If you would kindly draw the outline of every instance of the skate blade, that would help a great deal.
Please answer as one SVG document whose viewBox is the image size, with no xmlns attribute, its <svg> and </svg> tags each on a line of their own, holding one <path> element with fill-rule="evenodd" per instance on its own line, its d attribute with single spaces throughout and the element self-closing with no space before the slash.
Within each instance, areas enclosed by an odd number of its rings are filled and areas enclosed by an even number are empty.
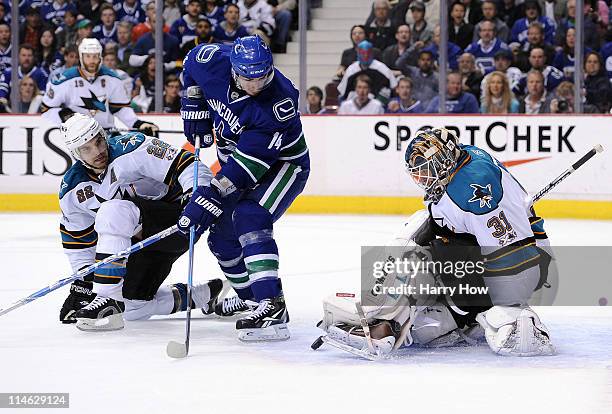
<svg viewBox="0 0 612 414">
<path fill-rule="evenodd" d="M 124 328 L 124 323 L 123 318 L 121 314 L 114 314 L 107 317 L 99 319 L 95 319 L 77 318 L 76 328 L 83 331 L 112 331 L 119 330 Z"/>
<path fill-rule="evenodd" d="M 186 343 L 181 343 L 174 341 L 170 341 L 167 345 L 166 351 L 168 356 L 176 359 L 185 358 L 188 354 L 188 349 Z"/>
<path fill-rule="evenodd" d="M 323 342 L 339 349 L 360 357 L 372 361 L 378 361 L 382 360 L 389 359 L 389 355 L 372 354 L 367 350 L 363 350 L 355 348 L 331 338 L 326 335 L 320 338 Z"/>
<path fill-rule="evenodd" d="M 286 324 L 282 323 L 264 328 L 254 329 L 245 329 L 239 330 L 239 334 L 238 337 L 241 342 L 267 342 L 288 340 L 290 337 L 290 333 Z"/>
</svg>

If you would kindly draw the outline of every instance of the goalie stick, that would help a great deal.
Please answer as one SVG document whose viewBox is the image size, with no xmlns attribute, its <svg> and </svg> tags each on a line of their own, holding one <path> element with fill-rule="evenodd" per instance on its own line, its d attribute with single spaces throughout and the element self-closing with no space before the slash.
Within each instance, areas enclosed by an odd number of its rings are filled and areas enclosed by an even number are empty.
<svg viewBox="0 0 612 414">
<path fill-rule="evenodd" d="M 598 153 L 601 153 L 604 149 L 601 144 L 597 144 L 577 161 L 573 164 L 560 175 L 552 181 L 532 197 L 532 203 L 536 202 L 549 192 L 562 181 L 574 172 L 588 161 L 594 156 Z"/>
<path fill-rule="evenodd" d="M 87 275 L 103 266 L 120 258 L 125 257 L 175 233 L 179 228 L 175 225 L 145 239 L 114 255 L 108 257 L 96 263 L 86 267 L 74 273 L 70 276 L 59 280 L 35 292 L 28 296 L 17 301 L 5 308 L 0 308 L 0 316 L 42 297 L 55 290 Z"/>
<path fill-rule="evenodd" d="M 342 350 L 372 361 L 384 359 L 389 356 L 382 355 L 374 348 L 370 334 L 369 326 L 365 317 L 360 300 L 355 305 L 364 333 L 367 346 L 368 349 L 358 349 L 325 335 L 320 336 L 315 340 L 311 346 L 312 350 L 317 350 L 325 343 Z M 532 197 L 528 198 L 532 205 L 539 200 L 561 182 L 587 162 L 597 154 L 602 152 L 604 149 L 601 144 L 597 144 L 556 178 L 548 184 Z M 400 346 L 407 333 L 403 331 L 411 328 L 405 325 L 402 329 L 402 340 L 397 342 L 394 347 L 395 350 Z"/>
</svg>

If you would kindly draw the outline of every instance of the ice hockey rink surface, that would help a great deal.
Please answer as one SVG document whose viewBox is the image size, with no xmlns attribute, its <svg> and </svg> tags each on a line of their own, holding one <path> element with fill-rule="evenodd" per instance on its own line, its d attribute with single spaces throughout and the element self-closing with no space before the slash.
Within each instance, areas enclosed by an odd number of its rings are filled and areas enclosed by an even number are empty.
<svg viewBox="0 0 612 414">
<path fill-rule="evenodd" d="M 70 392 L 70 408 L 58 412 L 119 414 L 124 413 L 346 413 L 612 413 L 612 307 L 555 307 L 537 308 L 542 320 L 549 327 L 559 354 L 553 357 L 517 358 L 494 356 L 486 345 L 438 350 L 419 348 L 403 350 L 400 355 L 388 361 L 370 362 L 325 346 L 314 352 L 309 346 L 322 332 L 314 326 L 322 315 L 322 297 L 337 292 L 358 291 L 359 279 L 360 245 L 385 245 L 406 218 L 398 216 L 315 216 L 287 215 L 274 228 L 280 251 L 280 270 L 291 320 L 291 339 L 287 342 L 246 344 L 238 342 L 233 319 L 206 317 L 194 310 L 190 356 L 176 361 L 165 355 L 167 341 L 184 339 L 184 316 L 180 314 L 144 322 L 128 322 L 122 331 L 102 333 L 83 332 L 58 322 L 59 309 L 68 292 L 67 286 L 0 318 L 0 392 Z M 72 273 L 60 244 L 57 214 L 0 214 L 0 256 L 1 270 L 0 308 Z M 553 245 L 611 245 L 612 222 L 546 220 L 546 229 Z M 205 243 L 196 244 L 195 281 L 220 277 L 220 271 Z M 187 255 L 176 263 L 168 282 L 186 281 Z M 18 413 L 37 412 L 41 410 L 18 409 Z M 587 273 L 575 277 L 588 278 Z"/>
</svg>

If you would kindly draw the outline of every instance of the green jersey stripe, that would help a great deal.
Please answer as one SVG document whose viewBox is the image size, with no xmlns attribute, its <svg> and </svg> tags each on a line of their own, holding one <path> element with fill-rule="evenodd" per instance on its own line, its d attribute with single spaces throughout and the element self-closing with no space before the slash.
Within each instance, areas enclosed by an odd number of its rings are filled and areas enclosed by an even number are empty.
<svg viewBox="0 0 612 414">
<path fill-rule="evenodd" d="M 249 273 L 253 273 L 270 270 L 278 270 L 278 260 L 260 260 L 252 262 L 246 264 L 246 267 Z"/>
<path fill-rule="evenodd" d="M 283 190 L 292 177 L 294 172 L 298 166 L 290 164 L 287 169 L 277 185 L 273 190 L 268 198 L 262 206 L 268 210 L 273 206 L 279 195 Z"/>
</svg>

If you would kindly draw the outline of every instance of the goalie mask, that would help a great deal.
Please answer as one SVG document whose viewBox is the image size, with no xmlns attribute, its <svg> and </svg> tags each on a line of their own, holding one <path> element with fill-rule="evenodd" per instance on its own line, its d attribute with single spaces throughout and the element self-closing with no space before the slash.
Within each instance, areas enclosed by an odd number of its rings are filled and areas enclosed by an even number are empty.
<svg viewBox="0 0 612 414">
<path fill-rule="evenodd" d="M 435 128 L 416 132 L 416 136 L 410 141 L 405 156 L 405 165 L 408 173 L 419 187 L 424 188 L 426 195 L 426 200 L 439 201 L 442 196 L 460 157 L 460 152 L 458 139 L 454 132 L 445 128 Z"/>
</svg>

